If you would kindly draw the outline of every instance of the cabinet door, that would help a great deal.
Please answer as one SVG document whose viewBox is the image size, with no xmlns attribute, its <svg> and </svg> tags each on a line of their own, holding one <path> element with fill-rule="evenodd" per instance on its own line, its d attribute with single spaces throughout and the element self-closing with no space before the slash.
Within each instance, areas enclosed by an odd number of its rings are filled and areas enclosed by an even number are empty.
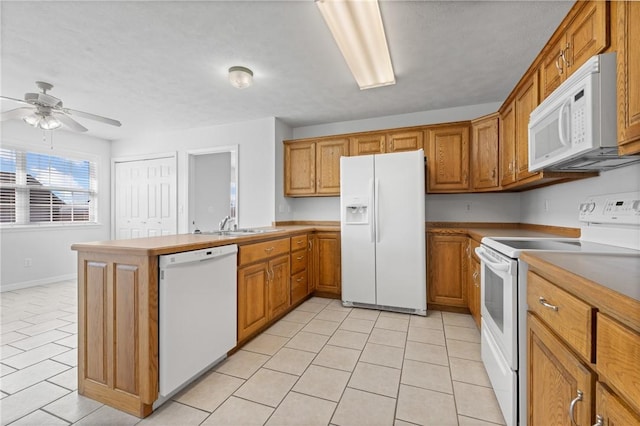
<svg viewBox="0 0 640 426">
<path fill-rule="evenodd" d="M 348 149 L 349 141 L 345 138 L 319 141 L 316 144 L 316 173 L 317 177 L 316 188 L 316 193 L 326 195 L 339 195 L 340 191 L 340 157 L 344 156 L 348 156 Z"/>
<path fill-rule="evenodd" d="M 316 159 L 315 142 L 296 142 L 294 143 L 285 143 L 285 158 L 284 165 L 285 187 L 285 196 L 314 195 L 316 190 L 315 181 L 316 169 L 315 171 Z"/>
<path fill-rule="evenodd" d="M 340 234 L 333 232 L 321 232 L 316 235 L 314 255 L 316 271 L 314 271 L 316 276 L 315 291 L 328 293 L 339 296 L 341 295 L 341 261 Z"/>
<path fill-rule="evenodd" d="M 387 136 L 387 152 L 415 151 L 416 150 L 423 149 L 424 145 L 423 138 L 424 138 L 424 134 L 422 130 L 415 130 L 413 131 L 397 132 L 389 133 Z"/>
<path fill-rule="evenodd" d="M 428 129 L 428 179 L 427 186 L 428 192 L 449 192 L 464 191 L 469 188 L 469 126 L 464 125 L 460 126 L 443 127 Z"/>
<path fill-rule="evenodd" d="M 518 181 L 537 174 L 528 171 L 528 129 L 529 117 L 531 113 L 538 105 L 538 81 L 537 74 L 533 74 L 531 78 L 528 82 L 519 92 L 515 100 L 515 124 L 516 146 L 516 178 Z"/>
<path fill-rule="evenodd" d="M 640 413 L 636 413 L 625 404 L 603 384 L 598 382 L 596 386 L 596 425 L 603 426 L 640 426 Z"/>
<path fill-rule="evenodd" d="M 429 234 L 428 243 L 428 302 L 434 304 L 466 308 L 468 307 L 467 282 L 467 258 L 466 254 L 467 236 L 442 234 Z"/>
<path fill-rule="evenodd" d="M 618 140 L 621 154 L 635 154 L 640 153 L 640 48 L 640 2 L 625 1 L 617 3 L 618 19 L 617 70 Z"/>
<path fill-rule="evenodd" d="M 316 240 L 317 238 L 315 234 L 311 234 L 313 235 L 309 235 L 308 244 L 308 257 L 307 272 L 308 270 L 307 279 L 307 294 L 310 294 L 314 292 L 316 288 L 317 276 L 316 272 L 317 270 L 317 256 L 315 255 L 316 249 Z"/>
<path fill-rule="evenodd" d="M 489 118 L 472 123 L 472 147 L 471 164 L 473 172 L 472 185 L 473 189 L 494 189 L 499 186 L 498 165 L 498 116 L 493 116 Z"/>
<path fill-rule="evenodd" d="M 481 322 L 481 313 L 480 274 L 481 272 L 480 267 L 480 263 L 474 254 L 474 249 L 480 245 L 475 240 L 468 238 L 467 252 L 468 272 L 467 276 L 468 298 L 468 306 L 472 316 L 478 327 L 480 328 Z"/>
<path fill-rule="evenodd" d="M 386 138 L 385 134 L 376 133 L 372 134 L 367 134 L 351 137 L 349 143 L 350 143 L 349 152 L 351 156 L 380 154 L 385 152 L 386 142 Z"/>
<path fill-rule="evenodd" d="M 515 103 L 511 102 L 501 113 L 500 120 L 500 183 L 503 187 L 516 181 L 515 164 Z"/>
<path fill-rule="evenodd" d="M 268 282 L 269 313 L 268 318 L 270 320 L 285 311 L 290 305 L 291 298 L 290 279 L 289 255 L 284 255 L 270 260 L 268 265 L 270 278 Z"/>
<path fill-rule="evenodd" d="M 262 262 L 251 266 L 238 268 L 238 342 L 242 341 L 267 323 L 269 316 L 268 310 L 269 298 L 267 292 L 267 278 L 268 262 Z"/>
<path fill-rule="evenodd" d="M 590 58 L 604 50 L 609 44 L 607 14 L 607 8 L 610 6 L 604 1 L 585 1 L 581 10 L 580 9 L 567 29 L 565 38 L 564 55 L 568 64 L 568 73 L 567 77 L 574 72 Z"/>
<path fill-rule="evenodd" d="M 565 37 L 562 36 L 552 45 L 548 47 L 540 65 L 540 81 L 541 99 L 544 99 L 550 95 L 565 79 L 568 71 L 564 60 Z"/>
<path fill-rule="evenodd" d="M 571 405 L 574 400 L 574 417 L 577 425 L 591 425 L 595 376 L 535 315 L 528 313 L 527 317 L 528 335 L 528 367 L 528 424 L 535 425 L 561 425 L 572 426 L 572 421 L 569 414 Z M 582 395 L 581 400 L 577 400 L 580 391 Z"/>
</svg>

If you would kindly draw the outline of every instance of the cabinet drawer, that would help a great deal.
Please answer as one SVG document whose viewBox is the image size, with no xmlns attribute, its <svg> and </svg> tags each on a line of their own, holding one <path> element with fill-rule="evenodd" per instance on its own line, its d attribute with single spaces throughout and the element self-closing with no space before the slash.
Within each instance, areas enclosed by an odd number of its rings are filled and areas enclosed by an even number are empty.
<svg viewBox="0 0 640 426">
<path fill-rule="evenodd" d="M 294 303 L 305 297 L 307 294 L 307 272 L 306 270 L 291 276 L 291 303 Z"/>
<path fill-rule="evenodd" d="M 289 238 L 283 238 L 274 240 L 241 246 L 239 248 L 239 265 L 242 265 L 251 263 L 278 255 L 289 253 L 289 249 L 290 243 Z"/>
<path fill-rule="evenodd" d="M 291 252 L 291 273 L 293 274 L 297 273 L 306 269 L 307 267 L 308 252 L 305 250 L 299 250 L 301 251 Z"/>
<path fill-rule="evenodd" d="M 602 313 L 597 313 L 597 341 L 596 368 L 602 380 L 614 388 L 632 404 L 636 410 L 640 413 L 640 368 L 640 334 L 626 327 Z"/>
<path fill-rule="evenodd" d="M 307 235 L 301 235 L 297 236 L 291 237 L 291 252 L 302 249 L 306 249 L 308 244 L 308 239 Z"/>
<path fill-rule="evenodd" d="M 527 276 L 527 301 L 529 310 L 535 313 L 559 336 L 563 339 L 580 355 L 586 360 L 590 362 L 594 361 L 592 334 L 593 327 L 594 311 L 592 307 L 579 299 L 561 289 L 534 273 L 529 272 Z"/>
</svg>

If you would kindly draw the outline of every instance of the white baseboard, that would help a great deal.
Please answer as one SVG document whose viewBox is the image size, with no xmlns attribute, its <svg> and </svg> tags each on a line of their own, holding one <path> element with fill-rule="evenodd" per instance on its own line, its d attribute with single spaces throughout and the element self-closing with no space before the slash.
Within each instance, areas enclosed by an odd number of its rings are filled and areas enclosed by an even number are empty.
<svg viewBox="0 0 640 426">
<path fill-rule="evenodd" d="M 42 279 L 21 282 L 9 284 L 4 284 L 0 285 L 0 292 L 12 291 L 14 290 L 37 286 L 55 283 L 64 281 L 77 280 L 77 274 L 68 274 L 54 277 L 50 277 Z"/>
</svg>

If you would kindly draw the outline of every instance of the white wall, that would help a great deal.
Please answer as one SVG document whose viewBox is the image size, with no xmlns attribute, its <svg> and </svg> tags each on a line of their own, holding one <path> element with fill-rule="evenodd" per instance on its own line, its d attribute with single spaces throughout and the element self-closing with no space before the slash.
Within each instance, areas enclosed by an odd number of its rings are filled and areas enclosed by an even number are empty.
<svg viewBox="0 0 640 426">
<path fill-rule="evenodd" d="M 239 195 L 238 206 L 239 213 L 238 222 L 239 227 L 268 226 L 275 220 L 275 204 L 274 200 L 275 188 L 274 176 L 275 172 L 275 118 L 267 118 L 246 122 L 217 126 L 158 133 L 151 132 L 133 140 L 125 139 L 112 142 L 112 157 L 117 158 L 125 158 L 131 156 L 140 156 L 162 152 L 178 151 L 178 233 L 188 232 L 184 215 L 187 205 L 187 189 L 188 176 L 186 168 L 187 151 L 221 146 L 238 145 L 239 174 L 238 191 Z"/>
<path fill-rule="evenodd" d="M 555 185 L 534 190 L 523 192 L 521 198 L 521 210 L 520 221 L 526 223 L 572 227 L 582 227 L 578 219 L 578 211 L 579 205 L 587 196 L 623 192 L 640 191 L 640 164 L 629 166 L 601 173 L 599 177 L 592 178 Z M 548 211 L 545 211 L 545 204 L 548 200 Z"/>
<path fill-rule="evenodd" d="M 34 285 L 44 284 L 74 278 L 77 272 L 77 255 L 69 248 L 73 243 L 104 240 L 108 240 L 110 235 L 110 142 L 105 140 L 62 130 L 53 131 L 53 149 L 43 141 L 43 132 L 29 127 L 21 121 L 2 122 L 2 145 L 12 145 L 55 155 L 61 155 L 96 156 L 98 176 L 98 225 L 62 226 L 32 226 L 28 227 L 0 228 L 0 290 L 4 291 Z M 24 267 L 24 259 L 29 257 L 32 261 L 32 267 Z"/>
<path fill-rule="evenodd" d="M 288 221 L 293 220 L 293 207 L 291 203 L 291 198 L 284 197 L 284 149 L 282 141 L 292 139 L 292 128 L 277 118 L 275 122 L 275 207 L 276 205 L 275 217 L 277 221 Z"/>
</svg>

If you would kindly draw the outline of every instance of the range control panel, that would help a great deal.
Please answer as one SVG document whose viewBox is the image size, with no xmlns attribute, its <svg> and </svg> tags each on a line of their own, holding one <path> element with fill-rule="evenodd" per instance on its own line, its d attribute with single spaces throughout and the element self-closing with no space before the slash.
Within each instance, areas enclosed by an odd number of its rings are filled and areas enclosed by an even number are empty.
<svg viewBox="0 0 640 426">
<path fill-rule="evenodd" d="M 633 225 L 640 225 L 640 192 L 629 192 L 623 193 L 595 196 L 592 196 L 580 204 L 579 220 L 583 222 L 600 223 L 613 223 Z"/>
</svg>

